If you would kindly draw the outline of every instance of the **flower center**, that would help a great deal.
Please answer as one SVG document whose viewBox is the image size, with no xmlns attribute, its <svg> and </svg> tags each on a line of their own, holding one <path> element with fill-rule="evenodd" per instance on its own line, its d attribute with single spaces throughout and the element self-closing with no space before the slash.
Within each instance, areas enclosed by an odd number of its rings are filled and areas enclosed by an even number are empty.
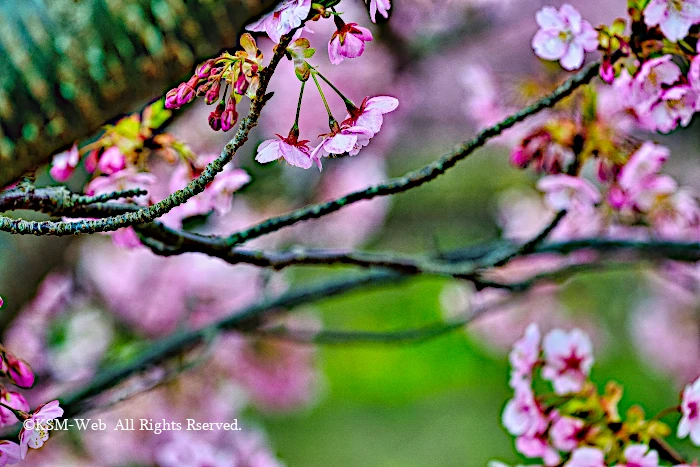
<svg viewBox="0 0 700 467">
<path fill-rule="evenodd" d="M 571 31 L 567 29 L 568 30 L 563 30 L 560 32 L 558 37 L 564 42 L 571 42 L 573 39 L 573 35 Z"/>
<path fill-rule="evenodd" d="M 674 9 L 678 12 L 681 12 L 683 9 L 683 0 L 669 0 L 668 3 L 670 9 Z"/>
</svg>

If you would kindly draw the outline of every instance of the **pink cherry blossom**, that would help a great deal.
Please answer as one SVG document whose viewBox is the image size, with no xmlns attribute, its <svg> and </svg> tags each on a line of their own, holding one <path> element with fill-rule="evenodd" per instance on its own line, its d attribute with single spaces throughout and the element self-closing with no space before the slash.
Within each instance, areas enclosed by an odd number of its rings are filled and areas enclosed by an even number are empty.
<svg viewBox="0 0 700 467">
<path fill-rule="evenodd" d="M 582 447 L 573 452 L 572 456 L 568 462 L 564 464 L 564 467 L 605 467 L 604 456 L 603 452 L 600 449 L 591 447 Z"/>
<path fill-rule="evenodd" d="M 303 20 L 305 20 L 309 14 L 311 6 L 311 0 L 285 0 L 275 7 L 273 11 L 263 16 L 257 21 L 247 26 L 246 29 L 250 31 L 265 32 L 275 43 L 279 43 L 282 36 L 290 32 L 301 25 Z"/>
<path fill-rule="evenodd" d="M 636 191 L 643 181 L 659 173 L 662 167 L 668 159 L 671 151 L 667 148 L 656 144 L 650 141 L 645 141 L 638 150 L 634 152 L 627 162 L 620 171 L 618 181 L 621 187 L 627 191 Z"/>
<path fill-rule="evenodd" d="M 3 390 L 0 397 L 0 402 L 4 405 L 20 411 L 27 412 L 30 410 L 30 406 L 24 397 L 20 394 L 16 392 L 5 391 Z M 17 418 L 12 411 L 4 407 L 0 406 L 0 427 L 12 425 L 18 422 Z"/>
<path fill-rule="evenodd" d="M 126 167 L 126 160 L 124 155 L 117 146 L 112 146 L 104 151 L 101 155 L 97 164 L 97 168 L 103 173 L 108 175 L 120 171 Z"/>
<path fill-rule="evenodd" d="M 545 430 L 547 426 L 547 422 L 539 406 L 535 400 L 534 395 L 528 382 L 522 382 L 515 387 L 515 394 L 513 398 L 506 403 L 502 416 L 502 423 L 508 432 L 515 436 L 520 436 L 524 435 L 533 436 Z"/>
<path fill-rule="evenodd" d="M 689 81 L 695 92 L 700 94 L 700 53 L 691 61 L 691 65 L 688 73 L 688 77 Z M 700 110 L 700 99 L 698 99 L 697 106 L 697 110 Z"/>
<path fill-rule="evenodd" d="M 49 437 L 49 422 L 62 416 L 64 412 L 60 407 L 58 401 L 55 400 L 38 407 L 29 417 L 25 422 L 19 434 L 20 444 L 20 454 L 22 459 L 25 458 L 29 447 L 36 449 L 40 448 Z M 34 423 L 27 423 L 29 419 Z"/>
<path fill-rule="evenodd" d="M 672 61 L 673 57 L 668 55 L 646 61 L 641 67 L 639 71 L 631 81 L 624 80 L 630 74 L 621 75 L 616 82 L 619 88 L 623 88 L 623 83 L 627 82 L 629 88 L 628 99 L 630 105 L 636 108 L 639 113 L 645 112 L 652 104 L 658 100 L 664 88 L 677 82 L 682 74 L 680 69 L 677 64 Z"/>
<path fill-rule="evenodd" d="M 539 190 L 544 192 L 547 204 L 556 210 L 568 210 L 572 208 L 585 207 L 590 207 L 601 201 L 601 196 L 597 188 L 585 179 L 563 174 L 546 176 L 538 182 L 537 186 Z"/>
<path fill-rule="evenodd" d="M 114 245 L 118 247 L 125 248 L 136 248 L 142 246 L 142 244 L 136 231 L 131 227 L 127 227 L 109 233 L 110 236 Z"/>
<path fill-rule="evenodd" d="M 333 34 L 328 44 L 328 52 L 331 63 L 335 65 L 339 64 L 346 58 L 356 58 L 361 56 L 365 48 L 365 42 L 373 40 L 373 36 L 369 30 L 363 27 L 358 26 L 357 23 L 344 23 L 336 14 L 335 19 L 337 29 Z"/>
<path fill-rule="evenodd" d="M 398 99 L 390 96 L 376 96 L 374 97 L 365 97 L 360 107 L 355 109 L 347 116 L 342 125 L 347 127 L 351 127 L 355 126 L 364 128 L 374 136 L 380 131 L 383 123 L 383 115 L 393 111 L 398 107 L 399 103 Z"/>
<path fill-rule="evenodd" d="M 376 23 L 376 13 L 379 12 L 384 18 L 388 18 L 389 14 L 389 10 L 391 9 L 391 4 L 390 0 L 369 0 L 369 7 L 370 17 L 372 21 Z"/>
<path fill-rule="evenodd" d="M 592 348 L 591 342 L 587 335 L 578 329 L 574 329 L 568 333 L 560 329 L 555 329 L 545 336 L 543 344 L 545 363 L 542 373 L 543 378 L 552 382 L 556 394 L 564 394 L 581 390 L 590 372 L 593 363 Z"/>
<path fill-rule="evenodd" d="M 625 460 L 625 464 L 617 464 L 617 467 L 659 467 L 659 457 L 657 451 L 649 449 L 649 446 L 642 444 L 633 444 L 626 447 L 623 454 Z"/>
<path fill-rule="evenodd" d="M 687 385 L 684 390 L 682 396 L 681 409 L 682 417 L 678 425 L 677 436 L 682 439 L 689 435 L 692 442 L 696 445 L 700 445 L 700 378 L 697 378 L 691 385 Z"/>
<path fill-rule="evenodd" d="M 515 343 L 509 355 L 509 359 L 512 369 L 511 386 L 515 387 L 518 383 L 513 380 L 522 379 L 530 379 L 534 367 L 539 360 L 540 348 L 540 332 L 538 327 L 534 322 L 527 327 L 524 336 Z"/>
<path fill-rule="evenodd" d="M 591 52 L 596 50 L 598 46 L 598 34 L 588 21 L 582 20 L 580 13 L 572 6 L 564 3 L 558 12 L 554 7 L 546 7 L 537 12 L 536 19 L 540 29 L 533 38 L 532 46 L 537 56 L 546 60 L 559 60 L 563 68 L 567 70 L 574 70 L 582 66 L 584 59 L 584 52 Z"/>
<path fill-rule="evenodd" d="M 264 141 L 258 146 L 256 160 L 261 163 L 268 163 L 276 160 L 283 159 L 290 165 L 306 169 L 310 168 L 313 164 L 310 154 L 310 150 L 307 145 L 307 140 L 298 141 L 296 136 L 290 133 L 287 138 L 277 135 L 279 139 L 272 139 Z"/>
<path fill-rule="evenodd" d="M 10 464 L 10 465 L 18 463 L 21 459 L 20 452 L 20 446 L 16 443 L 10 441 L 4 440 L 0 440 L 0 467 Z"/>
<path fill-rule="evenodd" d="M 561 457 L 557 451 L 549 443 L 546 436 L 542 434 L 531 436 L 521 436 L 516 439 L 516 450 L 528 458 L 541 458 L 545 466 L 555 466 L 561 464 Z"/>
<path fill-rule="evenodd" d="M 673 42 L 677 42 L 687 36 L 692 25 L 700 23 L 700 0 L 651 0 L 644 11 L 644 19 L 646 24 L 651 27 L 658 25 L 666 38 Z"/>
<path fill-rule="evenodd" d="M 80 160 L 80 154 L 77 145 L 75 145 L 69 150 L 58 154 L 53 157 L 52 164 L 50 171 L 50 174 L 56 181 L 63 182 L 67 181 L 72 175 Z"/>
<path fill-rule="evenodd" d="M 585 424 L 584 421 L 576 418 L 565 416 L 557 418 L 550 429 L 550 438 L 551 436 L 553 446 L 557 449 L 564 452 L 571 452 L 579 445 L 580 441 L 579 437 Z"/>
<path fill-rule="evenodd" d="M 328 157 L 332 154 L 337 155 L 341 155 L 346 153 L 352 156 L 358 154 L 362 147 L 366 146 L 373 135 L 371 131 L 364 127 L 356 126 L 342 126 L 329 135 L 326 135 L 316 148 L 312 151 L 310 156 L 312 161 L 315 162 L 320 170 L 322 169 L 321 158 Z"/>
<path fill-rule="evenodd" d="M 661 93 L 659 101 L 650 107 L 651 124 L 653 129 L 663 133 L 667 133 L 677 128 L 679 125 L 684 127 L 689 124 L 693 117 L 698 100 L 698 95 L 694 89 L 688 85 L 680 85 L 666 90 Z"/>
</svg>

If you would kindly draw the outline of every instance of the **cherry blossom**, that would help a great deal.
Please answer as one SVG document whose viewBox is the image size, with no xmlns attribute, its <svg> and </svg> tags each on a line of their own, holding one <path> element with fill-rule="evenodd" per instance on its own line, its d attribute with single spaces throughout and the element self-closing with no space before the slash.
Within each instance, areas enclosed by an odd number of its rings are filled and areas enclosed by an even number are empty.
<svg viewBox="0 0 700 467">
<path fill-rule="evenodd" d="M 0 440 L 0 467 L 10 464 L 10 465 L 18 463 L 21 459 L 20 452 L 20 446 L 16 443 L 10 441 L 4 440 Z"/>
<path fill-rule="evenodd" d="M 126 160 L 124 155 L 117 146 L 112 146 L 104 151 L 99 158 L 97 163 L 97 167 L 103 174 L 112 174 L 126 168 Z"/>
<path fill-rule="evenodd" d="M 379 12 L 384 18 L 388 18 L 389 14 L 389 10 L 391 9 L 391 4 L 390 0 L 369 0 L 369 7 L 370 17 L 372 21 L 376 23 L 376 13 Z"/>
<path fill-rule="evenodd" d="M 564 394 L 581 390 L 593 364 L 592 345 L 587 335 L 578 329 L 574 329 L 568 333 L 560 329 L 554 329 L 543 339 L 543 347 L 545 359 L 545 365 L 542 372 L 543 378 L 552 382 L 556 394 Z"/>
<path fill-rule="evenodd" d="M 530 378 L 533 369 L 539 359 L 540 349 L 540 332 L 538 327 L 534 322 L 527 327 L 524 336 L 515 343 L 509 355 L 509 359 L 512 369 L 511 386 L 515 387 L 518 383 L 513 380 L 517 379 L 526 379 Z"/>
<path fill-rule="evenodd" d="M 142 172 L 138 172 L 133 168 L 130 167 L 106 176 L 97 177 L 90 182 L 86 188 L 86 194 L 91 195 L 96 195 L 110 193 L 117 191 L 141 188 L 145 188 L 155 183 L 157 179 L 153 174 Z M 138 204 L 143 205 L 148 204 L 148 195 L 131 198 Z"/>
<path fill-rule="evenodd" d="M 339 64 L 346 58 L 356 58 L 361 56 L 365 48 L 365 42 L 374 40 L 370 30 L 360 26 L 356 23 L 344 23 L 337 14 L 335 18 L 337 29 L 333 34 L 328 44 L 328 52 L 331 63 L 335 65 Z"/>
<path fill-rule="evenodd" d="M 399 103 L 398 99 L 390 96 L 376 96 L 374 97 L 365 97 L 359 108 L 350 109 L 348 114 L 342 125 L 347 127 L 351 127 L 355 126 L 364 128 L 374 136 L 379 132 L 383 123 L 383 115 L 393 111 L 398 107 Z"/>
<path fill-rule="evenodd" d="M 585 179 L 563 174 L 552 175 L 542 178 L 537 185 L 538 189 L 544 192 L 547 204 L 556 210 L 567 210 L 572 208 L 593 206 L 601 200 L 601 196 L 597 188 Z"/>
<path fill-rule="evenodd" d="M 644 10 L 644 19 L 646 24 L 651 27 L 658 25 L 663 33 L 670 41 L 675 42 L 679 41 L 687 36 L 692 25 L 700 23 L 700 0 L 651 0 Z"/>
<path fill-rule="evenodd" d="M 80 154 L 77 145 L 75 145 L 69 150 L 58 154 L 53 157 L 52 164 L 50 171 L 50 174 L 56 181 L 63 182 L 67 181 L 72 175 L 80 160 Z"/>
<path fill-rule="evenodd" d="M 322 169 L 321 158 L 328 157 L 332 154 L 337 155 L 341 155 L 346 153 L 352 156 L 358 154 L 362 147 L 366 146 L 373 135 L 371 131 L 364 127 L 356 126 L 343 126 L 339 127 L 330 134 L 326 135 L 316 148 L 310 154 L 311 160 L 315 162 L 320 170 Z"/>
<path fill-rule="evenodd" d="M 621 187 L 628 191 L 637 191 L 643 181 L 658 174 L 662 167 L 668 159 L 670 155 L 670 149 L 646 140 L 638 150 L 634 152 L 627 162 L 620 171 L 618 181 Z"/>
<path fill-rule="evenodd" d="M 256 160 L 261 163 L 268 163 L 276 160 L 283 159 L 290 165 L 306 169 L 310 168 L 313 164 L 310 154 L 310 150 L 307 145 L 307 140 L 298 141 L 295 134 L 291 133 L 288 137 L 284 139 L 281 135 L 277 135 L 279 139 L 272 139 L 264 141 L 258 146 Z"/>
<path fill-rule="evenodd" d="M 23 388 L 30 388 L 34 385 L 35 376 L 29 364 L 23 360 L 16 357 L 9 352 L 5 352 L 2 356 L 2 370 L 12 381 L 16 386 Z"/>
<path fill-rule="evenodd" d="M 564 467 L 605 467 L 604 456 L 603 452 L 600 449 L 591 447 L 582 447 L 573 452 L 572 456 L 568 462 L 564 464 Z"/>
<path fill-rule="evenodd" d="M 591 52 L 596 50 L 598 46 L 598 34 L 588 21 L 582 20 L 580 13 L 569 4 L 564 4 L 558 12 L 554 7 L 546 7 L 537 12 L 536 19 L 540 29 L 533 38 L 532 46 L 537 56 L 546 60 L 559 60 L 563 68 L 567 70 L 574 70 L 582 66 L 584 59 L 584 52 Z"/>
<path fill-rule="evenodd" d="M 659 457 L 657 451 L 649 449 L 649 446 L 642 444 L 634 444 L 626 447 L 624 451 L 625 464 L 617 464 L 617 467 L 659 467 Z"/>
<path fill-rule="evenodd" d="M 36 449 L 40 448 L 49 437 L 49 422 L 62 416 L 64 412 L 60 407 L 58 401 L 55 400 L 38 407 L 29 417 L 24 423 L 19 435 L 20 443 L 20 454 L 22 459 L 25 458 L 29 447 Z M 34 422 L 30 424 L 29 420 Z"/>
<path fill-rule="evenodd" d="M 584 426 L 584 421 L 576 418 L 565 416 L 558 416 L 550 429 L 550 438 L 551 436 L 553 446 L 557 449 L 564 452 L 571 452 L 578 446 L 580 441 L 579 436 Z"/>
<path fill-rule="evenodd" d="M 543 432 L 534 436 L 521 436 L 516 439 L 515 445 L 518 452 L 529 458 L 541 458 L 545 466 L 555 466 L 561 464 L 561 457 L 557 451 L 550 445 L 546 436 Z"/>
<path fill-rule="evenodd" d="M 650 110 L 652 128 L 663 133 L 667 133 L 677 128 L 679 125 L 684 127 L 688 125 L 693 117 L 698 100 L 698 95 L 692 87 L 688 85 L 679 85 L 662 92 L 658 102 L 653 105 Z"/>
<path fill-rule="evenodd" d="M 690 436 L 691 441 L 696 445 L 700 445 L 700 378 L 697 378 L 691 385 L 687 385 L 683 392 L 681 406 L 682 417 L 678 425 L 677 434 L 679 438 L 683 438 Z"/>
<path fill-rule="evenodd" d="M 632 80 L 626 80 L 629 74 L 622 75 L 616 81 L 617 88 L 624 93 L 625 84 L 630 87 L 627 96 L 631 105 L 636 107 L 640 113 L 645 112 L 652 104 L 658 100 L 664 88 L 677 82 L 682 74 L 680 68 L 672 60 L 672 55 L 664 55 L 664 56 L 646 61 Z"/>
<path fill-rule="evenodd" d="M 285 0 L 275 7 L 273 11 L 263 16 L 257 21 L 245 27 L 247 30 L 257 32 L 265 32 L 275 43 L 279 43 L 282 36 L 290 32 L 301 25 L 302 21 L 306 19 L 309 14 L 311 6 L 311 0 Z"/>
<path fill-rule="evenodd" d="M 519 436 L 524 435 L 533 436 L 545 430 L 547 426 L 547 422 L 536 401 L 529 383 L 522 382 L 515 387 L 515 396 L 507 402 L 502 415 L 502 422 L 507 431 L 514 436 Z"/>
</svg>

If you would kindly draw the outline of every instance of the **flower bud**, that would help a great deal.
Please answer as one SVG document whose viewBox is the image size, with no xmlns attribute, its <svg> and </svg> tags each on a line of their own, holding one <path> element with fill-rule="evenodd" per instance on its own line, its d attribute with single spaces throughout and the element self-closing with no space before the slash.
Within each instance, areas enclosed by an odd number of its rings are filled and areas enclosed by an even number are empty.
<svg viewBox="0 0 700 467">
<path fill-rule="evenodd" d="M 194 86 L 192 86 L 190 82 L 183 83 L 178 87 L 177 94 L 177 105 L 181 106 L 190 102 L 194 99 L 196 94 L 195 91 Z"/>
<path fill-rule="evenodd" d="M 195 75 L 200 79 L 207 79 L 211 74 L 213 67 L 214 60 L 210 59 L 205 62 L 197 67 Z"/>
<path fill-rule="evenodd" d="M 15 357 L 15 356 L 7 352 L 3 354 L 2 363 L 2 369 L 15 385 L 22 388 L 30 388 L 33 386 L 35 378 L 34 374 L 30 366 L 24 361 Z"/>
<path fill-rule="evenodd" d="M 224 108 L 223 103 L 219 103 L 213 112 L 211 112 L 208 118 L 208 122 L 211 128 L 215 131 L 219 131 L 222 127 L 222 123 L 221 119 Z"/>
<path fill-rule="evenodd" d="M 220 92 L 221 86 L 221 82 L 216 80 L 211 86 L 205 95 L 205 100 L 206 104 L 211 105 L 218 100 Z"/>
<path fill-rule="evenodd" d="M 221 116 L 221 129 L 226 132 L 233 128 L 238 118 L 238 114 L 236 110 L 236 106 L 235 99 L 232 97 L 228 99 L 226 107 Z"/>
<path fill-rule="evenodd" d="M 177 96 L 179 89 L 179 85 L 178 88 L 172 89 L 171 90 L 167 92 L 165 99 L 165 107 L 169 109 L 176 109 L 180 107 L 177 102 Z"/>
</svg>

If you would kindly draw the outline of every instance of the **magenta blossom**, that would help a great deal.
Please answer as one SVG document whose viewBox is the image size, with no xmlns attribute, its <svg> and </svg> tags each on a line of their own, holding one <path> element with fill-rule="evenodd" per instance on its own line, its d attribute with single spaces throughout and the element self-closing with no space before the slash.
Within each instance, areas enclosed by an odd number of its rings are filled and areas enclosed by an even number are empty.
<svg viewBox="0 0 700 467">
<path fill-rule="evenodd" d="M 569 461 L 563 467 L 606 467 L 604 459 L 604 454 L 600 449 L 591 447 L 582 447 L 573 452 L 573 454 Z"/>
<path fill-rule="evenodd" d="M 696 445 L 700 445 L 700 378 L 697 378 L 691 385 L 687 385 L 683 392 L 681 406 L 682 417 L 679 423 L 677 432 L 678 438 L 684 438 L 689 435 L 692 442 Z"/>
<path fill-rule="evenodd" d="M 313 165 L 312 160 L 309 154 L 310 150 L 307 145 L 308 140 L 299 141 L 293 131 L 285 139 L 281 135 L 277 135 L 279 139 L 272 139 L 264 141 L 258 146 L 256 160 L 261 163 L 266 163 L 281 159 L 283 159 L 289 164 L 293 166 L 308 169 Z"/>
<path fill-rule="evenodd" d="M 563 174 L 545 176 L 537 184 L 538 189 L 544 192 L 547 204 L 557 211 L 591 207 L 600 201 L 601 196 L 597 188 L 585 179 Z"/>
<path fill-rule="evenodd" d="M 649 446 L 642 444 L 633 444 L 626 447 L 623 454 L 624 454 L 625 464 L 617 464 L 617 467 L 659 467 L 659 457 L 657 451 L 649 449 Z"/>
<path fill-rule="evenodd" d="M 330 134 L 325 136 L 321 142 L 311 153 L 311 160 L 315 162 L 320 170 L 322 170 L 321 157 L 327 157 L 332 154 L 341 155 L 346 153 L 352 156 L 358 154 L 362 147 L 366 146 L 369 142 L 373 134 L 370 130 L 364 127 L 356 126 L 347 126 L 343 125 Z"/>
<path fill-rule="evenodd" d="M 10 378 L 15 385 L 22 388 L 30 388 L 33 386 L 35 378 L 33 370 L 27 362 L 16 357 L 8 352 L 5 352 L 2 357 L 2 370 L 8 378 Z"/>
<path fill-rule="evenodd" d="M 40 448 L 49 437 L 50 425 L 50 421 L 61 417 L 64 412 L 60 407 L 58 401 L 54 400 L 37 408 L 24 423 L 19 435 L 20 443 L 20 454 L 22 459 L 25 458 L 29 447 L 36 449 Z"/>
<path fill-rule="evenodd" d="M 283 35 L 287 34 L 302 24 L 309 14 L 311 6 L 311 0 L 285 0 L 278 5 L 273 11 L 263 16 L 257 21 L 247 26 L 246 29 L 250 31 L 265 32 L 275 43 L 279 43 Z"/>
<path fill-rule="evenodd" d="M 677 42 L 687 36 L 692 25 L 700 23 L 700 0 L 651 0 L 644 10 L 644 18 L 646 25 L 652 27 L 658 25 L 666 38 L 673 42 Z"/>
<path fill-rule="evenodd" d="M 622 188 L 629 191 L 635 191 L 644 180 L 659 173 L 663 165 L 668 159 L 670 155 L 670 151 L 666 148 L 647 140 L 630 158 L 620 171 L 618 181 Z"/>
<path fill-rule="evenodd" d="M 101 155 L 97 164 L 97 168 L 103 173 L 108 175 L 120 171 L 126 167 L 126 160 L 124 155 L 117 146 L 112 146 L 104 151 Z"/>
<path fill-rule="evenodd" d="M 18 463 L 21 459 L 20 452 L 20 446 L 16 443 L 5 440 L 0 440 L 0 467 L 4 467 L 6 465 L 10 465 Z"/>
<path fill-rule="evenodd" d="M 598 34 L 589 22 L 582 20 L 580 13 L 572 6 L 564 3 L 558 12 L 554 7 L 546 7 L 537 12 L 536 19 L 540 29 L 533 38 L 532 46 L 537 56 L 546 60 L 559 60 L 563 68 L 567 70 L 573 70 L 581 67 L 584 60 L 584 52 L 591 52 L 596 50 L 598 46 Z"/>
<path fill-rule="evenodd" d="M 513 398 L 509 400 L 504 408 L 502 416 L 502 423 L 508 432 L 515 436 L 533 436 L 545 430 L 548 424 L 546 419 L 535 399 L 534 395 L 529 383 L 522 382 L 515 387 L 515 394 Z"/>
<path fill-rule="evenodd" d="M 622 81 L 617 80 L 619 86 L 626 82 L 629 86 L 628 98 L 631 106 L 635 107 L 638 112 L 642 113 L 648 110 L 651 105 L 658 100 L 665 87 L 669 86 L 677 82 L 682 74 L 681 70 L 672 60 L 672 55 L 664 55 L 664 56 L 647 61 L 643 64 L 633 80 L 628 81 L 624 78 L 630 75 L 624 75 Z"/>
<path fill-rule="evenodd" d="M 369 9 L 371 20 L 376 23 L 376 13 L 379 12 L 384 18 L 388 18 L 389 14 L 389 10 L 391 9 L 391 5 L 390 0 L 369 0 Z"/>
<path fill-rule="evenodd" d="M 356 126 L 364 128 L 370 132 L 374 136 L 379 132 L 383 123 L 383 115 L 393 111 L 398 107 L 399 103 L 398 99 L 390 96 L 377 96 L 373 97 L 365 97 L 359 108 L 350 109 L 346 118 L 343 122 L 343 126 L 351 127 Z"/>
<path fill-rule="evenodd" d="M 592 345 L 587 335 L 577 328 L 568 333 L 560 329 L 554 329 L 543 339 L 543 347 L 545 358 L 545 365 L 542 372 L 542 377 L 552 382 L 556 394 L 565 394 L 581 390 L 593 364 Z"/>
<path fill-rule="evenodd" d="M 521 436 L 516 439 L 515 445 L 518 452 L 529 458 L 541 458 L 545 466 L 558 466 L 561 462 L 561 457 L 557 451 L 549 443 L 545 433 L 544 432 L 533 436 Z"/>
<path fill-rule="evenodd" d="M 73 145 L 71 149 L 58 154 L 53 157 L 52 164 L 50 171 L 50 175 L 58 182 L 66 182 L 72 175 L 80 160 L 80 156 L 77 145 Z"/>
<path fill-rule="evenodd" d="M 345 23 L 336 14 L 335 19 L 337 29 L 333 34 L 328 45 L 328 52 L 331 63 L 335 65 L 339 64 L 346 58 L 357 58 L 363 54 L 365 47 L 365 42 L 373 40 L 372 34 L 368 29 L 358 26 L 357 23 Z"/>
</svg>

